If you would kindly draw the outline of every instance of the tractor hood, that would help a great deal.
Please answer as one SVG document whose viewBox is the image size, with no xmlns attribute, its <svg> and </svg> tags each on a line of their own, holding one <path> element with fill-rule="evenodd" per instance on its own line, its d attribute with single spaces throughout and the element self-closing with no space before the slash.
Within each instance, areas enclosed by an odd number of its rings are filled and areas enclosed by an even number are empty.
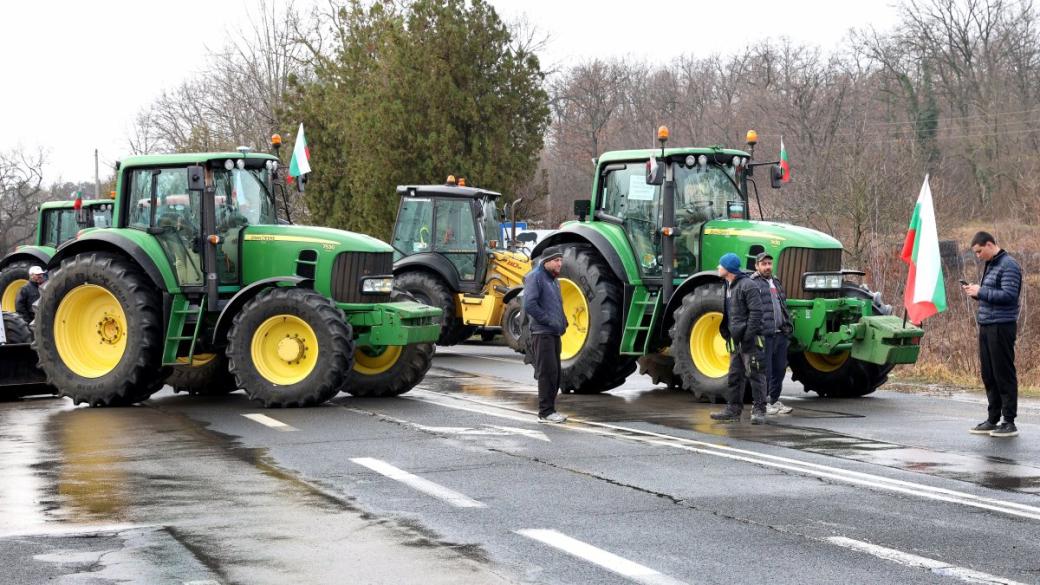
<svg viewBox="0 0 1040 585">
<path fill-rule="evenodd" d="M 842 249 L 842 244 L 838 240 L 826 234 L 809 228 L 767 221 L 731 220 L 716 220 L 705 223 L 703 233 L 706 239 L 715 238 L 746 240 L 758 242 L 772 250 L 793 247 L 820 249 Z"/>
<path fill-rule="evenodd" d="M 246 227 L 242 233 L 243 243 L 247 245 L 257 245 L 261 252 L 269 247 L 272 253 L 279 253 L 290 248 L 311 248 L 321 252 L 392 252 L 391 246 L 375 238 L 364 234 L 322 227 L 287 225 L 263 225 Z"/>
</svg>

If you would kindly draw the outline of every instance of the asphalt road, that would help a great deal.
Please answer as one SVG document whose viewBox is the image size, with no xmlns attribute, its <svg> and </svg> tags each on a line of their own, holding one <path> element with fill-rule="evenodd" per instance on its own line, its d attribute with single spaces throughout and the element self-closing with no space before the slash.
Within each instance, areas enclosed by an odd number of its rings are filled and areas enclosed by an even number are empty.
<svg viewBox="0 0 1040 585">
<path fill-rule="evenodd" d="M 685 393 L 655 387 L 636 374 L 621 388 L 599 396 L 562 396 L 558 407 L 573 418 L 566 425 L 538 425 L 534 415 L 536 396 L 530 368 L 501 346 L 466 345 L 438 350 L 434 369 L 420 387 L 397 399 L 358 400 L 345 395 L 318 409 L 262 410 L 239 393 L 223 398 L 188 397 L 164 391 L 140 407 L 119 409 L 74 408 L 68 400 L 45 398 L 0 404 L 0 583 L 652 583 L 1039 583 L 1040 566 L 1040 402 L 1024 400 L 1020 407 L 1020 437 L 1001 440 L 970 435 L 966 429 L 984 418 L 983 396 L 941 391 L 907 394 L 885 390 L 857 400 L 820 399 L 789 383 L 782 398 L 796 410 L 763 426 L 713 423 L 707 416 L 716 406 L 696 403 Z"/>
</svg>

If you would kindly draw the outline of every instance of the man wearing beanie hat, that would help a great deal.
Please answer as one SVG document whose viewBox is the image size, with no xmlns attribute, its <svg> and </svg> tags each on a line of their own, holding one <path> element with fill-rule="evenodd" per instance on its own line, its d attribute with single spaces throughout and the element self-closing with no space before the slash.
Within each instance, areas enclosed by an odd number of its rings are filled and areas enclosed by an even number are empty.
<svg viewBox="0 0 1040 585">
<path fill-rule="evenodd" d="M 742 272 L 740 259 L 736 254 L 727 253 L 719 260 L 718 273 L 726 282 L 723 320 L 720 326 L 720 331 L 731 354 L 728 382 L 727 406 L 724 410 L 710 415 L 712 419 L 720 421 L 739 421 L 742 410 L 745 385 L 750 382 L 752 390 L 753 404 L 751 419 L 752 424 L 763 424 L 766 420 L 766 395 L 762 327 L 762 313 L 760 293 L 756 284 Z"/>
<path fill-rule="evenodd" d="M 555 410 L 555 400 L 559 390 L 561 378 L 560 354 L 561 350 L 561 337 L 568 325 L 563 308 L 561 291 L 557 279 L 562 268 L 562 253 L 558 248 L 550 247 L 543 253 L 536 267 L 524 277 L 523 307 L 529 318 L 530 340 L 528 351 L 535 369 L 535 377 L 538 381 L 539 401 L 539 421 L 547 423 L 561 423 L 566 421 L 566 417 Z"/>
</svg>

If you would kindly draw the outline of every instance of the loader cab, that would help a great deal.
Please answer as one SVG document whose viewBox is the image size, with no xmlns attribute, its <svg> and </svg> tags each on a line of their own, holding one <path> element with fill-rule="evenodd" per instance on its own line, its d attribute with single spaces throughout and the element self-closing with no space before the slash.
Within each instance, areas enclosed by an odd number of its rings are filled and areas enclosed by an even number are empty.
<svg viewBox="0 0 1040 585">
<path fill-rule="evenodd" d="M 626 234 L 642 276 L 650 281 L 663 278 L 661 228 L 666 224 L 663 217 L 662 186 L 647 182 L 648 160 L 651 155 L 671 172 L 675 182 L 674 209 L 674 225 L 677 229 L 675 252 L 675 279 L 684 279 L 698 271 L 702 228 L 706 222 L 719 219 L 746 219 L 747 202 L 743 186 L 743 166 L 746 155 L 736 151 L 705 149 L 685 149 L 681 151 L 667 150 L 664 158 L 660 158 L 660 151 L 626 151 L 599 162 L 595 190 L 594 219 L 621 226 Z M 655 171 L 663 176 L 665 169 Z"/>
<path fill-rule="evenodd" d="M 457 274 L 460 291 L 465 292 L 476 292 L 482 289 L 488 267 L 488 258 L 493 246 L 497 246 L 500 219 L 496 203 L 501 194 L 481 189 L 450 184 L 446 185 L 417 185 L 399 186 L 397 190 L 400 201 L 392 242 L 395 263 L 403 259 L 425 254 L 437 255 L 446 259 Z"/>
</svg>

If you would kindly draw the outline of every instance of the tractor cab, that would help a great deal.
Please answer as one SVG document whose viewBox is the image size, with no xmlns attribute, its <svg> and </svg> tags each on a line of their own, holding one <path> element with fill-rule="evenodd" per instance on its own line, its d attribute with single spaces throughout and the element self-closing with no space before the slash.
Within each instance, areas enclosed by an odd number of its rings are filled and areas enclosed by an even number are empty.
<svg viewBox="0 0 1040 585">
<path fill-rule="evenodd" d="M 397 187 L 397 193 L 401 197 L 397 220 L 392 241 L 395 263 L 408 258 L 412 261 L 420 260 L 421 255 L 441 257 L 448 262 L 437 262 L 457 280 L 459 290 L 473 293 L 482 290 L 488 268 L 488 258 L 499 244 L 500 217 L 495 203 L 502 196 L 497 192 L 466 186 L 463 179 L 459 185 L 451 176 L 445 185 L 407 185 Z"/>
<path fill-rule="evenodd" d="M 77 233 L 83 229 L 97 227 L 102 228 L 111 226 L 114 204 L 111 199 L 83 200 L 79 198 L 78 203 L 71 201 L 50 202 L 42 204 L 40 211 L 36 245 L 51 248 L 57 248 L 63 243 L 76 237 Z"/>
</svg>

